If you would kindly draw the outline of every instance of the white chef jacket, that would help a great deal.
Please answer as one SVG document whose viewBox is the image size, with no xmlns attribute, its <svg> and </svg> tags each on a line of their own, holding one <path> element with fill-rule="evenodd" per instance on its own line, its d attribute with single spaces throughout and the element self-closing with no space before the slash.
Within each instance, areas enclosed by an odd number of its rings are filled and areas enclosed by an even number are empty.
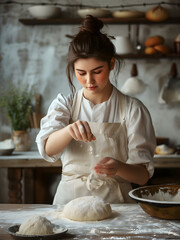
<svg viewBox="0 0 180 240">
<path fill-rule="evenodd" d="M 151 177 L 154 171 L 153 162 L 153 157 L 156 144 L 155 135 L 154 130 L 149 112 L 140 100 L 127 96 L 126 97 L 127 101 L 126 106 L 126 124 L 128 140 L 128 158 L 126 163 L 131 164 L 144 164 L 149 172 L 149 176 Z M 60 153 L 51 157 L 46 154 L 44 148 L 45 142 L 49 135 L 53 132 L 65 127 L 69 124 L 71 119 L 74 99 L 78 98 L 77 97 L 77 93 L 71 94 L 67 97 L 62 94 L 58 94 L 49 107 L 47 115 L 41 120 L 41 127 L 40 131 L 37 136 L 36 140 L 39 152 L 44 159 L 50 162 L 54 162 L 61 157 L 62 160 L 63 154 Z M 83 97 L 79 114 L 79 120 L 91 122 L 104 122 L 115 123 L 120 122 L 120 103 L 119 92 L 114 86 L 112 93 L 109 99 L 102 103 L 94 105 L 94 104 Z M 78 91 L 84 91 L 82 89 Z"/>
</svg>

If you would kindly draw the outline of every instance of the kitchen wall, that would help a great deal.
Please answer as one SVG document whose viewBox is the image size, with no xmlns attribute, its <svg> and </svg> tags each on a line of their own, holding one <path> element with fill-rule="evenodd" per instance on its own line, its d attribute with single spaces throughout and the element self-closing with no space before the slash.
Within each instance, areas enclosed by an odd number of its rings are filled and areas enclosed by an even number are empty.
<svg viewBox="0 0 180 240">
<path fill-rule="evenodd" d="M 0 67 L 0 86 L 6 88 L 9 82 L 18 82 L 36 84 L 37 90 L 43 96 L 42 103 L 42 112 L 45 114 L 50 103 L 59 92 L 66 94 L 70 92 L 68 85 L 65 71 L 68 46 L 70 40 L 64 35 L 78 32 L 79 25 L 41 25 L 30 26 L 24 25 L 17 20 L 21 18 L 31 17 L 27 10 L 29 6 L 33 5 L 33 1 L 26 0 L 25 4 L 16 4 L 23 1 L 11 1 L 15 4 L 6 4 L 6 1 L 1 1 L 0 8 L 0 54 L 1 58 Z M 125 60 L 118 79 L 117 87 L 120 88 L 130 75 L 131 67 L 133 63 L 137 63 L 139 76 L 147 85 L 146 91 L 136 96 L 147 106 L 151 114 L 155 129 L 156 136 L 165 137 L 169 137 L 172 144 L 180 144 L 180 104 L 159 104 L 158 100 L 159 92 L 163 82 L 167 80 L 172 62 L 175 61 L 179 71 L 180 63 L 180 59 L 168 59 L 150 60 L 145 59 L 141 60 Z M 173 47 L 172 42 L 175 37 L 179 34 L 180 25 L 140 25 L 140 40 L 142 44 L 146 38 L 153 35 L 162 35 L 169 46 Z M 128 25 L 106 25 L 103 30 L 111 35 L 119 35 L 128 36 Z M 4 111 L 1 110 L 1 114 L 0 119 L 1 123 L 0 134 L 0 140 L 11 133 Z M 104 6 L 108 5 L 115 6 L 132 3 L 131 1 L 120 1 L 112 0 L 111 2 L 100 0 L 90 2 L 91 6 Z M 56 2 L 70 4 L 90 4 L 89 1 L 53 1 L 47 0 L 45 1 L 34 1 L 34 3 L 52 3 Z M 77 7 L 62 7 L 62 16 L 76 16 Z M 179 7 L 175 6 L 164 5 L 170 11 L 172 16 L 178 16 Z M 136 25 L 131 25 L 131 37 L 135 45 L 135 35 Z M 134 7 L 133 9 L 145 11 L 153 6 L 144 6 L 142 7 Z M 148 3 L 149 1 L 135 0 L 133 3 Z M 168 1 L 171 2 L 179 2 L 177 1 Z"/>
<path fill-rule="evenodd" d="M 24 25 L 17 20 L 20 18 L 25 18 L 30 17 L 27 8 L 35 3 L 44 3 L 85 4 L 96 6 L 120 6 L 121 4 L 140 3 L 147 3 L 152 2 L 147 0 L 137 0 L 133 1 L 127 0 L 104 0 L 94 1 L 83 0 L 67 1 L 63 0 L 51 1 L 50 0 L 38 1 L 29 0 L 23 1 L 11 1 L 11 4 L 7 4 L 5 0 L 1 0 L 0 5 L 0 88 L 6 89 L 11 82 L 23 84 L 29 83 L 31 85 L 36 84 L 37 91 L 42 95 L 42 102 L 41 109 L 44 114 L 46 113 L 49 105 L 59 92 L 66 94 L 70 93 L 65 70 L 68 46 L 70 40 L 64 35 L 68 34 L 72 35 L 78 31 L 79 25 L 40 25 L 30 26 Z M 130 75 L 131 67 L 133 63 L 137 63 L 139 76 L 147 85 L 145 92 L 136 96 L 146 105 L 151 114 L 156 134 L 159 137 L 169 137 L 171 144 L 180 144 L 180 103 L 170 104 L 160 104 L 158 101 L 159 93 L 163 83 L 168 79 L 172 62 L 176 62 L 180 74 L 180 59 L 143 59 L 139 60 L 124 60 L 118 79 L 117 86 L 119 90 Z M 173 47 L 173 40 L 180 32 L 180 25 L 165 25 L 140 25 L 140 42 L 143 43 L 146 38 L 155 35 L 162 35 L 169 46 Z M 0 140 L 11 136 L 11 128 L 4 110 L 0 108 Z M 103 30 L 109 34 L 114 36 L 119 35 L 128 36 L 128 25 L 106 25 Z M 76 11 L 79 7 L 62 7 L 62 17 L 77 16 Z M 172 16 L 180 16 L 179 7 L 175 6 L 164 5 L 170 12 Z M 136 25 L 131 25 L 131 38 L 135 46 L 135 35 Z M 145 11 L 153 6 L 143 6 L 141 7 L 134 7 L 133 9 Z M 177 3 L 180 1 L 173 1 L 167 1 Z M 78 84 L 75 85 L 79 88 Z"/>
<path fill-rule="evenodd" d="M 4 0 L 4 4 L 0 4 L 0 14 L 1 34 L 0 39 L 1 63 L 0 67 L 1 75 L 1 86 L 6 86 L 11 81 L 16 82 L 20 81 L 23 83 L 37 84 L 37 91 L 41 93 L 43 97 L 42 104 L 42 110 L 44 114 L 53 98 L 60 92 L 66 94 L 70 93 L 65 72 L 67 54 L 69 39 L 64 36 L 67 34 L 77 33 L 79 25 L 49 25 L 39 26 L 41 25 L 30 26 L 24 25 L 18 21 L 18 18 L 30 17 L 27 10 L 30 5 L 24 4 L 14 4 L 7 4 Z M 157 136 L 169 137 L 172 143 L 180 144 L 180 117 L 179 104 L 159 104 L 158 101 L 159 92 L 163 82 L 167 79 L 170 70 L 171 64 L 174 60 L 180 67 L 180 61 L 175 59 L 149 60 L 125 60 L 119 77 L 117 87 L 120 89 L 122 85 L 130 75 L 131 65 L 136 62 L 138 68 L 139 76 L 147 85 L 146 92 L 135 96 L 143 101 L 148 108 L 151 114 Z M 140 40 L 142 44 L 146 38 L 153 35 L 161 35 L 166 38 L 166 43 L 172 47 L 172 40 L 179 34 L 179 25 L 140 25 Z M 109 25 L 104 27 L 104 31 L 111 35 L 128 35 L 128 25 Z M 110 5 L 108 1 L 104 1 L 91 1 L 91 5 L 98 6 L 127 4 L 133 1 L 110 1 Z M 63 16 L 69 15 L 76 16 L 76 12 L 77 8 L 72 8 L 62 7 Z M 1 116 L 1 132 L 10 132 L 9 125 L 4 122 L 6 118 Z M 89 4 L 89 1 L 80 1 L 63 1 L 63 3 L 76 4 Z M 178 7 L 166 6 L 173 14 L 178 15 Z M 132 40 L 135 40 L 135 25 L 131 26 L 131 34 Z M 133 9 L 145 11 L 152 6 L 136 7 Z M 37 1 L 40 2 L 52 3 L 55 1 Z M 134 1 L 137 3 L 143 3 L 149 1 Z"/>
</svg>

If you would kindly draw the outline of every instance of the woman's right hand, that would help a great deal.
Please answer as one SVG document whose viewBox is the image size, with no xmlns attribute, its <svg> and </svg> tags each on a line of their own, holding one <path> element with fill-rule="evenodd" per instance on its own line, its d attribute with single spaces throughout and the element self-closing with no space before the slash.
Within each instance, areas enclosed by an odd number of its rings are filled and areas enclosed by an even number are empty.
<svg viewBox="0 0 180 240">
<path fill-rule="evenodd" d="M 69 133 L 72 137 L 74 139 L 77 141 L 90 142 L 97 139 L 95 137 L 92 133 L 89 125 L 88 122 L 84 121 L 81 121 L 79 120 L 69 125 L 68 126 L 68 131 Z"/>
</svg>

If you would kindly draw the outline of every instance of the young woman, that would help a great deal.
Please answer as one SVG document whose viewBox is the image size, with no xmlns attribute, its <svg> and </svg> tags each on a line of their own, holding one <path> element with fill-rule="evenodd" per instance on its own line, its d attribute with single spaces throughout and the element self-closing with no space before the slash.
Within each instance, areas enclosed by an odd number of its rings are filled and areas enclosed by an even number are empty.
<svg viewBox="0 0 180 240">
<path fill-rule="evenodd" d="M 144 105 L 138 100 L 125 95 L 113 86 L 109 79 L 111 71 L 116 68 L 119 73 L 120 63 L 116 56 L 115 49 L 109 37 L 101 32 L 103 26 L 103 22 L 91 16 L 87 16 L 84 20 L 81 28 L 79 32 L 73 39 L 69 47 L 67 73 L 70 85 L 72 89 L 72 93 L 67 97 L 60 93 L 52 103 L 49 108 L 47 115 L 41 120 L 41 129 L 36 139 L 39 151 L 43 158 L 49 161 L 55 161 L 61 157 L 62 163 L 62 177 L 57 190 L 53 204 L 64 204 L 77 197 L 92 195 L 102 197 L 104 201 L 112 203 L 127 202 L 131 201 L 127 193 L 131 190 L 131 183 L 142 185 L 146 184 L 148 180 L 153 174 L 153 157 L 155 146 L 155 137 L 151 119 L 148 111 Z M 72 79 L 74 73 L 82 88 L 77 93 L 75 91 Z"/>
</svg>

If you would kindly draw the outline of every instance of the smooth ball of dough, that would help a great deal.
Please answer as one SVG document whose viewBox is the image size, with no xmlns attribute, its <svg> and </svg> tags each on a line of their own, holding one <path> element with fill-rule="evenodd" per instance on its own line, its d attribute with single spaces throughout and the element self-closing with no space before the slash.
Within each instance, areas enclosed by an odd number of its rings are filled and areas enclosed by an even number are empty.
<svg viewBox="0 0 180 240">
<path fill-rule="evenodd" d="M 66 204 L 63 210 L 63 217 L 73 220 L 78 221 L 96 221 L 100 220 L 105 219 L 111 216 L 112 212 L 112 211 L 111 207 L 109 203 L 105 203 L 101 198 L 93 196 L 83 196 L 85 197 L 80 197 L 73 200 Z"/>
<path fill-rule="evenodd" d="M 53 226 L 51 222 L 46 218 L 41 216 L 34 216 L 32 217 L 20 225 L 19 231 L 17 232 L 18 234 L 29 235 L 44 235 L 53 234 Z"/>
</svg>

